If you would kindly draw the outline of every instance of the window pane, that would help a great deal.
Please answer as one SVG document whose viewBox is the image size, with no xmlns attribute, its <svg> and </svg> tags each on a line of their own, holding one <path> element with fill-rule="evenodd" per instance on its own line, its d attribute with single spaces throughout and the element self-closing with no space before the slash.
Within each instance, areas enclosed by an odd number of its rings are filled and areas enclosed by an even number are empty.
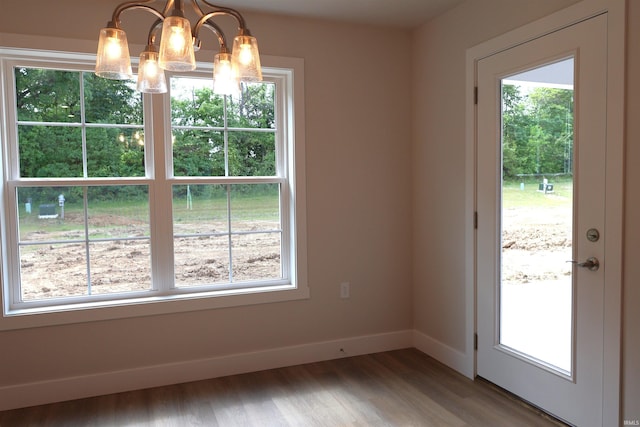
<svg viewBox="0 0 640 427">
<path fill-rule="evenodd" d="M 175 274 L 177 286 L 190 286 L 253 280 L 280 279 L 282 275 L 281 262 L 281 234 L 278 184 L 248 184 L 244 185 L 206 185 L 174 186 L 173 196 Z M 227 188 L 231 190 L 229 200 L 231 208 L 231 234 L 228 229 Z"/>
<path fill-rule="evenodd" d="M 18 139 L 20 162 L 20 176 L 26 178 L 48 178 L 83 177 L 82 144 L 81 128 L 75 127 L 41 126 L 18 126 Z"/>
<path fill-rule="evenodd" d="M 22 187 L 17 189 L 21 265 L 22 295 L 34 299 L 69 296 L 101 294 L 151 289 L 149 197 L 147 185 L 132 186 L 60 187 Z"/>
<path fill-rule="evenodd" d="M 275 108 L 274 96 L 275 90 L 275 83 L 245 83 L 241 84 L 241 93 L 239 97 L 228 98 L 229 104 L 227 115 L 228 126 L 232 128 L 252 128 L 275 129 L 275 118 L 274 114 Z"/>
<path fill-rule="evenodd" d="M 150 242 L 146 240 L 118 240 L 93 243 L 89 245 L 90 250 L 91 294 L 106 294 L 147 290 L 151 289 Z"/>
<path fill-rule="evenodd" d="M 19 121 L 52 122 L 79 122 L 81 117 L 80 112 L 80 95 L 79 72 L 42 69 L 22 68 L 15 68 L 16 88 L 16 97 L 17 117 Z"/>
<path fill-rule="evenodd" d="M 174 185 L 173 190 L 173 209 L 174 235 L 212 234 L 228 232 L 227 209 L 227 185 Z"/>
<path fill-rule="evenodd" d="M 505 348 L 515 350 L 519 356 L 543 363 L 568 376 L 572 370 L 574 281 L 571 264 L 566 261 L 572 259 L 572 245 L 574 213 L 574 89 L 573 85 L 574 59 L 570 58 L 559 62 L 535 67 L 502 80 L 502 177 L 501 238 L 499 302 L 500 314 L 499 324 L 500 342 Z"/>
<path fill-rule="evenodd" d="M 202 130 L 173 130 L 173 150 L 174 172 L 174 176 L 225 176 L 224 140 L 222 132 Z"/>
<path fill-rule="evenodd" d="M 255 233 L 236 235 L 232 236 L 233 252 L 232 250 L 233 262 L 233 281 L 263 280 L 270 279 L 278 279 L 282 278 L 281 260 L 281 233 Z"/>
<path fill-rule="evenodd" d="M 211 79 L 179 77 L 173 77 L 170 79 L 171 91 L 171 100 L 172 124 L 176 126 L 199 126 L 222 127 L 224 124 L 224 98 L 213 94 L 213 88 Z"/>
<path fill-rule="evenodd" d="M 275 134 L 262 132 L 229 132 L 229 174 L 233 176 L 275 176 Z"/>
<path fill-rule="evenodd" d="M 106 186 L 88 187 L 87 193 L 89 236 L 89 240 L 101 239 L 143 237 L 149 237 L 150 233 L 148 186 L 142 185 L 136 186 Z"/>
<path fill-rule="evenodd" d="M 20 264 L 21 298 L 26 301 L 62 297 L 88 295 L 87 276 L 86 247 L 84 242 L 70 242 L 62 244 L 30 245 L 20 247 Z"/>
<path fill-rule="evenodd" d="M 231 185 L 231 192 L 230 201 L 231 207 L 231 232 L 248 231 L 272 231 L 281 229 L 280 220 L 280 211 L 279 184 L 242 184 L 240 185 Z"/>
<path fill-rule="evenodd" d="M 194 286 L 216 284 L 229 282 L 229 235 L 217 236 L 183 237 L 174 239 L 174 245 L 175 283 L 176 287 Z"/>
<path fill-rule="evenodd" d="M 81 191 L 78 205 L 78 191 L 69 187 L 22 187 L 17 189 L 19 228 L 19 236 L 20 242 L 54 241 L 84 239 L 84 221 L 82 213 L 78 208 L 81 204 Z M 60 195 L 74 202 L 70 204 L 65 199 L 65 212 L 60 204 Z M 72 196 L 72 190 L 76 193 Z"/>
<path fill-rule="evenodd" d="M 143 124 L 142 103 L 142 99 L 141 94 L 136 91 L 134 81 L 122 81 L 106 79 L 97 77 L 94 73 L 83 72 L 84 86 L 85 111 L 87 123 L 94 123 L 125 124 Z"/>
<path fill-rule="evenodd" d="M 86 129 L 87 149 L 87 169 L 89 177 L 132 177 L 145 175 L 144 158 L 144 133 L 142 129 L 122 128 L 92 128 Z"/>
</svg>

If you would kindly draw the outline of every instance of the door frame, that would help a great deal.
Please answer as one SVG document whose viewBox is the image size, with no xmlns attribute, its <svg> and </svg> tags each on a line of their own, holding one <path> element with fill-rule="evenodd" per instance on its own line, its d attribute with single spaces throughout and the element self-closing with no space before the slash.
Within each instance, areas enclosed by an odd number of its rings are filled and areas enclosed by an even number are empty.
<svg viewBox="0 0 640 427">
<path fill-rule="evenodd" d="M 466 56 L 466 127 L 465 168 L 467 173 L 465 180 L 465 209 L 467 216 L 465 223 L 465 273 L 466 349 L 466 359 L 465 374 L 473 378 L 477 375 L 476 364 L 475 342 L 477 309 L 476 264 L 476 236 L 477 188 L 476 144 L 477 136 L 475 95 L 477 83 L 477 62 L 482 59 L 600 14 L 607 13 L 607 103 L 606 188 L 607 208 L 605 222 L 607 265 L 605 272 L 603 380 L 603 416 L 602 425 L 620 425 L 621 407 L 620 403 L 622 274 L 624 162 L 625 48 L 626 0 L 584 0 L 569 7 L 468 49 Z"/>
</svg>

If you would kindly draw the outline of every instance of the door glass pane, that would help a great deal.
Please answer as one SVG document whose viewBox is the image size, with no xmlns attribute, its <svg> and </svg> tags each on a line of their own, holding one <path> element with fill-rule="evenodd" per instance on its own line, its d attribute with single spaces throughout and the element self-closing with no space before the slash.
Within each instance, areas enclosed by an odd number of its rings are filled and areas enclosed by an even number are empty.
<svg viewBox="0 0 640 427">
<path fill-rule="evenodd" d="M 574 104 L 573 87 L 574 65 L 571 58 L 507 77 L 502 82 L 502 207 L 500 309 L 500 344 L 529 359 L 566 374 L 571 374 L 572 348 L 572 264 L 567 261 L 572 259 L 573 193 L 573 146 Z"/>
</svg>

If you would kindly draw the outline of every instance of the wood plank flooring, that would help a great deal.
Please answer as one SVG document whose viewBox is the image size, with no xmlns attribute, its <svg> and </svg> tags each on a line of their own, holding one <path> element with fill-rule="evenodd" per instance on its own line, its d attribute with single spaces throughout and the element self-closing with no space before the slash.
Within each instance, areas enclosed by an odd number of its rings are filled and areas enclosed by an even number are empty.
<svg viewBox="0 0 640 427">
<path fill-rule="evenodd" d="M 181 426 L 252 426 L 329 426 L 489 426 L 559 426 L 563 425 L 481 379 L 471 381 L 415 349 L 407 349 L 354 357 L 188 383 L 0 412 L 0 427 L 29 426 L 99 426 Z"/>
</svg>

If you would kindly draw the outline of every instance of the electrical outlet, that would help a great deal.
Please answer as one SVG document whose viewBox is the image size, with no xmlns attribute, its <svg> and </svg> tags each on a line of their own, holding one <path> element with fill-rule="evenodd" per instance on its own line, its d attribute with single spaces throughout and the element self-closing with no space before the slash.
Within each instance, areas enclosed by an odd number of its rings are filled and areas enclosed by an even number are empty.
<svg viewBox="0 0 640 427">
<path fill-rule="evenodd" d="M 350 296 L 350 283 L 348 282 L 342 282 L 340 286 L 340 298 L 345 299 L 349 298 Z"/>
</svg>

